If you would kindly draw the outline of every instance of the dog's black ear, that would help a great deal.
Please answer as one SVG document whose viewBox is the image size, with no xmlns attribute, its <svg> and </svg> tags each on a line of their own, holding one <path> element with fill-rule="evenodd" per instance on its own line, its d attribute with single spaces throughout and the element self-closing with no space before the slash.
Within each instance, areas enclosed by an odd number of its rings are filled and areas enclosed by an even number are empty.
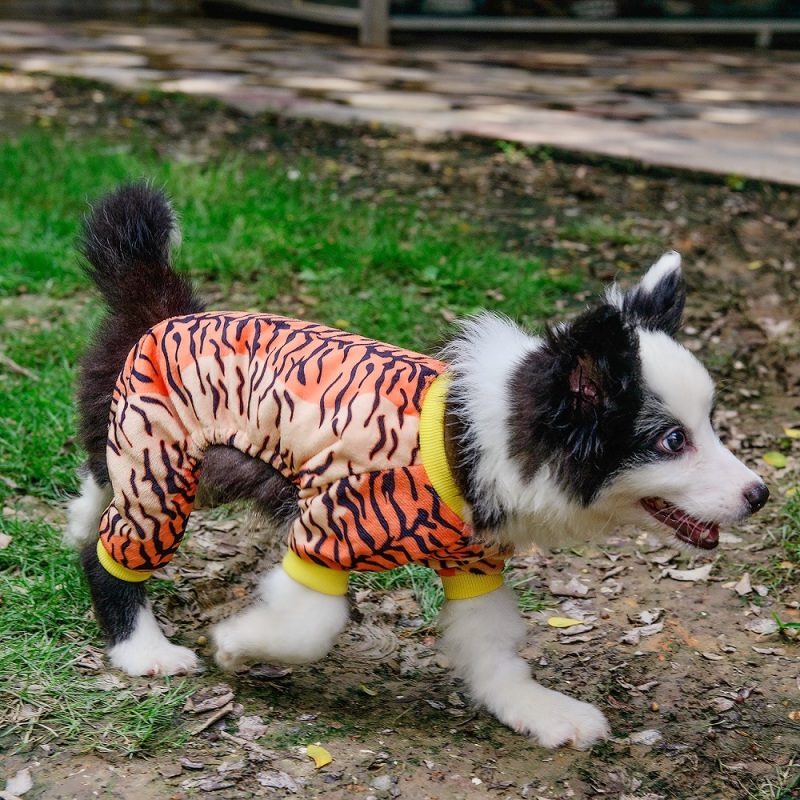
<svg viewBox="0 0 800 800">
<path fill-rule="evenodd" d="M 637 339 L 619 310 L 611 305 L 603 304 L 584 313 L 564 328 L 551 332 L 550 337 L 556 358 L 557 388 L 555 396 L 560 398 L 553 420 L 554 429 L 560 431 L 567 454 L 578 461 L 602 458 L 610 432 L 617 430 L 620 420 L 630 413 L 635 414 L 638 409 L 631 407 L 631 391 L 637 384 L 636 377 L 639 368 Z"/>
<path fill-rule="evenodd" d="M 609 476 L 615 472 L 630 449 L 634 434 L 634 424 L 642 403 L 639 375 L 638 337 L 622 311 L 612 304 L 603 303 L 588 310 L 571 322 L 548 330 L 543 346 L 531 353 L 517 368 L 511 384 L 514 405 L 511 417 L 510 451 L 529 478 L 545 464 L 549 464 L 565 491 L 588 505 Z"/>
<path fill-rule="evenodd" d="M 686 291 L 681 275 L 681 257 L 677 252 L 671 251 L 664 254 L 648 271 L 638 285 L 624 293 L 614 286 L 606 294 L 607 301 L 618 308 L 635 324 L 648 330 L 661 331 L 674 337 L 680 328 L 686 296 Z"/>
</svg>

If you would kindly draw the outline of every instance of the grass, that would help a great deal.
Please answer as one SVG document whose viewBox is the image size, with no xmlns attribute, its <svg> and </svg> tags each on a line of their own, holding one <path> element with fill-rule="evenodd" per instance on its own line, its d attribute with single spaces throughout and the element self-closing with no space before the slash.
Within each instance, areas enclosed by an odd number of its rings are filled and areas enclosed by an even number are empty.
<svg viewBox="0 0 800 800">
<path fill-rule="evenodd" d="M 783 523 L 780 529 L 771 534 L 778 547 L 778 554 L 769 561 L 751 568 L 752 577 L 776 591 L 794 586 L 800 573 L 800 486 L 788 495 L 783 510 Z M 797 625 L 793 622 L 789 627 Z"/>
<path fill-rule="evenodd" d="M 800 796 L 800 763 L 793 759 L 786 766 L 776 767 L 773 775 L 762 780 L 757 787 L 747 790 L 747 800 L 788 800 Z"/>
<path fill-rule="evenodd" d="M 786 558 L 800 569 L 800 487 L 796 487 L 794 492 L 789 496 L 784 509 L 786 522 L 782 529 L 781 544 Z"/>
<path fill-rule="evenodd" d="M 251 305 L 274 308 L 281 298 L 296 297 L 324 322 L 342 321 L 355 331 L 407 346 L 429 345 L 440 337 L 446 316 L 466 314 L 498 303 L 486 293 L 503 289 L 503 311 L 534 321 L 552 309 L 553 299 L 575 286 L 574 280 L 549 276 L 531 258 L 507 253 L 458 217 L 430 216 L 423 209 L 402 206 L 391 201 L 356 202 L 340 194 L 321 164 L 310 162 L 265 164 L 234 157 L 201 166 L 157 160 L 151 153 L 95 142 L 79 145 L 33 132 L 0 148 L 0 215 L 11 234 L 0 243 L 0 257 L 9 267 L 0 278 L 0 296 L 12 297 L 21 292 L 63 297 L 86 288 L 72 245 L 88 202 L 124 180 L 146 176 L 167 188 L 181 216 L 184 239 L 178 262 L 196 279 L 226 293 L 244 282 Z M 43 194 L 44 178 L 50 171 L 56 191 Z M 35 163 L 35 170 L 20 172 L 14 165 Z"/>
<path fill-rule="evenodd" d="M 0 670 L 0 751 L 52 739 L 75 747 L 113 749 L 127 753 L 155 750 L 166 732 L 174 737 L 181 706 L 197 682 L 177 680 L 158 683 L 118 679 L 81 666 L 81 656 L 100 644 L 74 554 L 61 547 L 64 501 L 77 487 L 75 471 L 82 458 L 76 443 L 72 399 L 75 364 L 98 313 L 73 247 L 87 203 L 122 181 L 146 176 L 167 189 L 181 217 L 184 239 L 178 262 L 199 283 L 233 299 L 230 304 L 286 312 L 302 307 L 313 318 L 416 349 L 430 349 L 444 331 L 446 318 L 496 304 L 491 295 L 504 295 L 503 312 L 532 322 L 552 313 L 555 300 L 578 288 L 572 279 L 553 277 L 524 254 L 503 252 L 499 239 L 472 230 L 463 220 L 385 200 L 359 202 L 340 194 L 320 163 L 309 160 L 290 163 L 231 157 L 197 165 L 161 160 L 149 149 L 79 138 L 54 130 L 32 130 L 14 140 L 0 142 L 0 212 L 5 234 L 0 240 L 0 324 L 5 365 L 0 365 Z M 411 571 L 386 580 L 406 580 L 421 591 L 427 617 L 438 601 L 426 581 Z"/>
<path fill-rule="evenodd" d="M 380 591 L 386 591 L 396 589 L 409 589 L 413 591 L 425 624 L 433 623 L 445 599 L 440 581 L 432 570 L 418 565 L 411 564 L 388 572 L 374 572 L 354 573 L 351 578 L 351 585 L 357 588 L 368 588 Z M 508 583 L 516 593 L 519 606 L 522 612 L 541 611 L 550 604 L 547 598 L 523 586 L 525 579 Z"/>
</svg>

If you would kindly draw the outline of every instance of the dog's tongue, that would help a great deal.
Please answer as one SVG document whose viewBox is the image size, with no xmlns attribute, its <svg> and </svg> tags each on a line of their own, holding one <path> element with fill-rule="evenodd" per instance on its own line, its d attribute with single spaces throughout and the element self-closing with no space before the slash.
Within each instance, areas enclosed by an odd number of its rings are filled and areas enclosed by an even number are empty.
<svg viewBox="0 0 800 800">
<path fill-rule="evenodd" d="M 714 548 L 718 545 L 719 539 L 718 525 L 700 522 L 678 507 L 659 498 L 645 498 L 641 504 L 654 518 L 674 531 L 677 538 L 697 548 L 709 550 Z"/>
<path fill-rule="evenodd" d="M 707 526 L 690 517 L 686 517 L 674 529 L 677 537 L 682 540 L 696 547 L 709 550 L 714 548 L 718 545 L 719 539 L 719 531 L 717 525 Z"/>
</svg>

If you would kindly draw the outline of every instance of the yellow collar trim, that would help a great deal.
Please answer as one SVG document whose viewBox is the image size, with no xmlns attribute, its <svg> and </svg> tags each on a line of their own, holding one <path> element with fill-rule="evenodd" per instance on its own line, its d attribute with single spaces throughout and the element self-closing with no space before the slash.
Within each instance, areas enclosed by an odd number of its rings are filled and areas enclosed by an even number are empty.
<svg viewBox="0 0 800 800">
<path fill-rule="evenodd" d="M 446 395 L 453 377 L 445 372 L 437 377 L 428 389 L 421 408 L 419 428 L 420 449 L 423 466 L 433 487 L 446 506 L 452 510 L 460 519 L 464 519 L 466 503 L 458 488 L 447 460 L 444 433 Z"/>
</svg>

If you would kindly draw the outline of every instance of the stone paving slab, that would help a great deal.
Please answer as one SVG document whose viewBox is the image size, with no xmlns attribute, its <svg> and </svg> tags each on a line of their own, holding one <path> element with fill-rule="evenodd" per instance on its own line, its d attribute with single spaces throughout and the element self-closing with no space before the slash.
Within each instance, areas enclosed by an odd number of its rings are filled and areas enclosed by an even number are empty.
<svg viewBox="0 0 800 800">
<path fill-rule="evenodd" d="M 409 129 L 426 138 L 466 134 L 638 160 L 646 163 L 800 185 L 800 53 L 792 51 L 717 50 L 658 48 L 563 46 L 470 40 L 460 47 L 414 45 L 376 50 L 361 49 L 344 38 L 318 33 L 291 31 L 264 25 L 211 22 L 148 26 L 104 21 L 61 23 L 0 21 L 0 66 L 22 75 L 44 73 L 79 76 L 134 90 L 153 88 L 211 97 L 251 114 L 272 112 L 335 122 L 368 122 Z"/>
</svg>

